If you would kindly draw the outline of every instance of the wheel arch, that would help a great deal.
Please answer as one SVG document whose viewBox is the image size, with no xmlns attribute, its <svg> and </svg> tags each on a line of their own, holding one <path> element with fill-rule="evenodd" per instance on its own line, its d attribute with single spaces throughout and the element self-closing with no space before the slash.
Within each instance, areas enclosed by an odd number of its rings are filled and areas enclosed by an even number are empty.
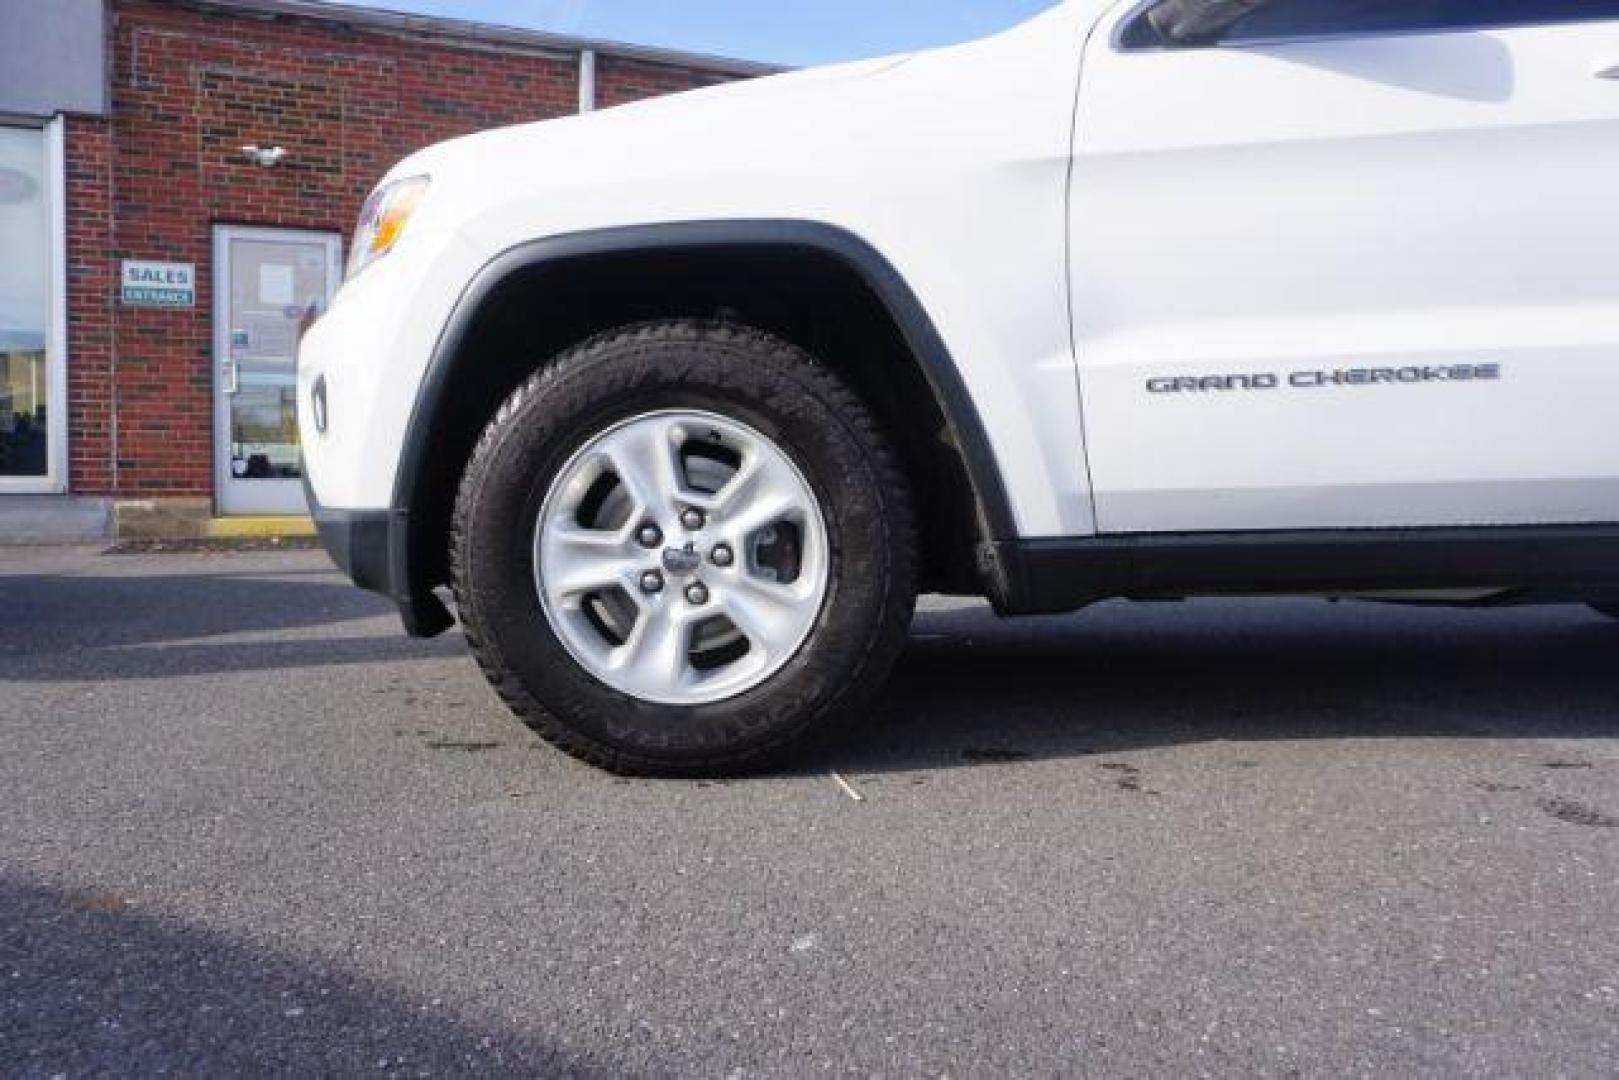
<svg viewBox="0 0 1619 1080">
<path fill-rule="evenodd" d="M 533 240 L 514 246 L 487 263 L 466 286 L 436 344 L 410 416 L 392 498 L 388 564 L 408 630 L 426 636 L 448 627 L 449 618 L 431 590 L 445 580 L 449 509 L 472 445 L 501 400 L 544 359 L 613 326 L 665 317 L 731 318 L 786 337 L 819 356 L 817 345 L 837 354 L 831 365 L 867 395 L 894 399 L 873 404 L 901 448 L 925 514 L 942 522 L 927 586 L 943 591 L 982 592 L 982 553 L 1017 537 L 1010 503 L 984 427 L 948 348 L 916 294 L 889 261 L 865 240 L 839 227 L 807 220 L 687 222 L 608 229 Z M 849 338 L 863 327 L 884 334 L 889 360 L 904 361 L 903 375 L 861 363 L 884 349 Z M 907 385 L 914 394 L 925 387 L 928 400 L 914 410 L 905 395 Z M 746 297 L 744 310 L 735 310 L 726 298 Z M 781 298 L 799 289 L 813 295 Z"/>
</svg>

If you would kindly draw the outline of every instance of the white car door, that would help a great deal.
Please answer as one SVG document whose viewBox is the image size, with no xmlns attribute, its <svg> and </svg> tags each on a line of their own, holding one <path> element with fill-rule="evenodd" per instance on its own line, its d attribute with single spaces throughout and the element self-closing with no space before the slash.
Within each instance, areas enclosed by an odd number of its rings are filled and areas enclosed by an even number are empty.
<svg viewBox="0 0 1619 1080">
<path fill-rule="evenodd" d="M 1101 533 L 1619 522 L 1619 0 L 1272 0 L 1210 47 L 1164 48 L 1144 21 L 1147 5 L 1131 0 L 1104 19 L 1087 47 L 1077 119 L 1071 219 L 1073 320 L 1097 519 Z"/>
</svg>

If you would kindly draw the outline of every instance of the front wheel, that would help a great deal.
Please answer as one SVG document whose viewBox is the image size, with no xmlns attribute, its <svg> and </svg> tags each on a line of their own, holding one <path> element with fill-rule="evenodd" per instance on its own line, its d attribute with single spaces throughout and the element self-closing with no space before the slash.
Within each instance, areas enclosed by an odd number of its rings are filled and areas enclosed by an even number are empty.
<svg viewBox="0 0 1619 1080">
<path fill-rule="evenodd" d="M 779 760 L 857 708 L 881 683 L 902 647 L 914 603 L 914 539 L 910 500 L 902 474 L 868 410 L 838 379 L 804 352 L 768 335 L 727 325 L 672 322 L 631 328 L 587 343 L 539 371 L 506 402 L 489 425 L 465 474 L 457 504 L 453 555 L 456 598 L 472 649 L 508 705 L 544 738 L 573 755 L 616 772 L 649 775 L 710 775 L 756 769 Z"/>
</svg>

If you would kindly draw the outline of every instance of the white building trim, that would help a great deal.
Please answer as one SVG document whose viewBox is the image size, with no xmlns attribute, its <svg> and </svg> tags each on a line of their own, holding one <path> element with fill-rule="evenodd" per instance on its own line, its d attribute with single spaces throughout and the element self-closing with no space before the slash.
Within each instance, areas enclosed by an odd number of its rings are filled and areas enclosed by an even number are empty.
<svg viewBox="0 0 1619 1080">
<path fill-rule="evenodd" d="M 44 125 L 45 195 L 50 244 L 48 269 L 50 285 L 46 330 L 47 426 L 47 474 L 43 477 L 0 477 L 0 494 L 59 494 L 67 491 L 69 470 L 68 443 L 67 335 L 68 317 L 67 288 L 67 227 L 65 171 L 65 119 L 60 116 Z"/>
</svg>

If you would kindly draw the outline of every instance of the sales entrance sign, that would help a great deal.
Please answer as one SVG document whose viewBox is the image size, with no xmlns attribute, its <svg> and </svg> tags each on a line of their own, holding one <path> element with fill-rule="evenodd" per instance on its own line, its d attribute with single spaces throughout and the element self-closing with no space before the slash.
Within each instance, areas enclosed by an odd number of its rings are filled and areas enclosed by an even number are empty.
<svg viewBox="0 0 1619 1080">
<path fill-rule="evenodd" d="M 128 306 L 175 308 L 194 308 L 196 300 L 195 264 L 124 260 L 122 264 L 122 302 Z"/>
</svg>

